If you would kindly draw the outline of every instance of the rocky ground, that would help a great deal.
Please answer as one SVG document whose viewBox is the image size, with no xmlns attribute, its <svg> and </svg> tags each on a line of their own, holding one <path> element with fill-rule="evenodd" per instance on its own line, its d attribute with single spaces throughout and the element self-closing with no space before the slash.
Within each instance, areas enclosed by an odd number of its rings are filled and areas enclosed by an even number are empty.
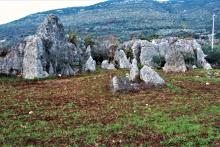
<svg viewBox="0 0 220 147">
<path fill-rule="evenodd" d="M 178 146 L 184 145 L 189 146 L 213 145 L 220 146 L 220 90 L 219 92 L 220 83 L 219 70 L 215 70 L 215 74 L 208 74 L 203 70 L 188 71 L 185 73 L 166 73 L 158 71 L 162 78 L 166 81 L 166 85 L 161 87 L 153 88 L 137 92 L 120 93 L 112 94 L 109 88 L 109 83 L 113 76 L 122 76 L 129 72 L 125 70 L 107 71 L 98 69 L 95 73 L 87 73 L 76 76 L 57 79 L 51 78 L 43 80 L 25 80 L 17 78 L 0 77 L 0 145 L 8 145 L 17 146 L 32 145 L 59 146 L 76 145 L 80 146 L 85 145 L 92 146 L 96 145 L 111 146 L 130 145 L 171 146 L 171 145 Z"/>
</svg>

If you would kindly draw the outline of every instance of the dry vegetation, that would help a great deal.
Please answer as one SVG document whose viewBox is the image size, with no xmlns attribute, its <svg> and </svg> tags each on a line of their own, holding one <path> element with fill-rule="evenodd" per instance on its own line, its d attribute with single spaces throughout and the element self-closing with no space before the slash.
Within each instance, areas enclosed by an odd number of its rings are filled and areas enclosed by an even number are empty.
<svg viewBox="0 0 220 147">
<path fill-rule="evenodd" d="M 128 71 L 104 71 L 100 70 L 99 72 L 59 79 L 51 79 L 27 81 L 20 79 L 1 77 L 0 82 L 0 145 L 24 146 L 28 145 L 65 146 L 69 145 L 80 146 L 88 145 L 92 146 L 96 145 L 103 146 L 123 146 L 128 145 L 135 146 L 139 145 L 148 146 L 192 146 L 211 145 L 220 146 L 220 77 L 208 78 L 206 72 L 202 70 L 191 71 L 184 74 L 166 74 L 159 70 L 161 75 L 167 82 L 166 86 L 144 90 L 139 92 L 122 93 L 112 94 L 109 89 L 109 81 L 113 75 L 123 75 Z"/>
</svg>

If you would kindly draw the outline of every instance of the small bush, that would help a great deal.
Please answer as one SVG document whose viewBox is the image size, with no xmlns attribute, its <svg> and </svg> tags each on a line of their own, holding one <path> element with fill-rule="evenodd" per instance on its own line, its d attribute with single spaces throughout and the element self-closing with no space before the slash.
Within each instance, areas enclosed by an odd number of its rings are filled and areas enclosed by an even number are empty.
<svg viewBox="0 0 220 147">
<path fill-rule="evenodd" d="M 220 67 L 220 45 L 215 46 L 213 50 L 213 52 L 210 45 L 204 45 L 203 48 L 204 53 L 208 56 L 206 57 L 207 61 L 215 67 Z"/>
<path fill-rule="evenodd" d="M 158 39 L 159 37 L 160 36 L 155 34 L 153 35 L 149 35 L 141 34 L 139 37 L 139 39 L 144 40 L 150 41 L 150 42 L 154 39 Z"/>
<path fill-rule="evenodd" d="M 85 45 L 86 47 L 90 46 L 92 48 L 95 44 L 95 43 L 92 37 L 91 36 L 87 36 L 86 38 L 85 36 L 84 42 L 85 40 Z"/>
<path fill-rule="evenodd" d="M 155 56 L 152 58 L 152 62 L 156 64 L 158 67 L 159 68 L 165 67 L 164 66 L 166 62 L 165 59 L 165 57 L 159 56 Z"/>
<path fill-rule="evenodd" d="M 75 45 L 77 45 L 78 41 L 78 38 L 76 33 L 74 32 L 70 32 L 68 33 L 69 37 L 69 41 Z"/>
<path fill-rule="evenodd" d="M 131 48 L 125 50 L 125 55 L 126 53 L 127 58 L 133 59 L 133 52 Z"/>
</svg>

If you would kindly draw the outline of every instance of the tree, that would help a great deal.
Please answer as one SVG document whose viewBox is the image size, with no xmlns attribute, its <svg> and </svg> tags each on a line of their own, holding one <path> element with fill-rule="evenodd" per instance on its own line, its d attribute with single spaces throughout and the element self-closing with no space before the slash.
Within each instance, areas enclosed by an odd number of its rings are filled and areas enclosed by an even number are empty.
<svg viewBox="0 0 220 147">
<path fill-rule="evenodd" d="M 91 36 L 87 36 L 86 38 L 85 36 L 85 40 L 84 38 L 86 49 L 88 46 L 92 47 L 96 44 L 95 43 L 92 37 Z"/>
</svg>

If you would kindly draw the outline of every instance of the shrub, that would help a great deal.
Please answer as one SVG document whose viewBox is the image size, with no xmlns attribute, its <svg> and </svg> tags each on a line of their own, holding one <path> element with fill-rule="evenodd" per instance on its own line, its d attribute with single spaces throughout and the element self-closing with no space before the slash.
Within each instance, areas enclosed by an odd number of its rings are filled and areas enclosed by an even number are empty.
<svg viewBox="0 0 220 147">
<path fill-rule="evenodd" d="M 74 32 L 70 32 L 68 33 L 69 37 L 69 41 L 75 45 L 77 45 L 78 41 L 78 38 L 76 33 Z"/>
<path fill-rule="evenodd" d="M 95 44 L 95 43 L 92 37 L 91 36 L 87 36 L 86 38 L 85 36 L 84 42 L 85 40 L 85 45 L 86 47 L 90 46 L 92 48 Z"/>
<path fill-rule="evenodd" d="M 133 60 L 133 52 L 131 48 L 125 50 L 125 53 L 128 59 L 129 57 L 131 61 L 132 58 Z"/>
<path fill-rule="evenodd" d="M 153 64 L 154 62 L 158 67 L 159 68 L 165 67 L 164 66 L 166 62 L 165 59 L 166 58 L 158 55 L 157 56 L 153 56 L 152 60 Z"/>
<path fill-rule="evenodd" d="M 212 66 L 216 67 L 220 67 L 220 45 L 215 46 L 213 50 L 213 52 L 210 45 L 204 45 L 203 48 L 204 53 L 208 56 L 206 58 L 209 63 L 213 65 Z"/>
<path fill-rule="evenodd" d="M 150 41 L 150 42 L 154 39 L 158 39 L 159 37 L 160 36 L 155 34 L 153 35 L 149 35 L 141 34 L 139 37 L 139 39 L 144 40 Z"/>
</svg>

